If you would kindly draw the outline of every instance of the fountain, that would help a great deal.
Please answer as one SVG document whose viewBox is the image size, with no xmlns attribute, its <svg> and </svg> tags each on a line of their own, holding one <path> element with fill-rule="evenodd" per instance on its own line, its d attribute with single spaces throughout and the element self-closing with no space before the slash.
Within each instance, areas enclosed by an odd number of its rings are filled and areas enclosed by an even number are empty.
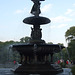
<svg viewBox="0 0 75 75">
<path fill-rule="evenodd" d="M 30 38 L 29 43 L 22 44 L 12 45 L 12 48 L 15 52 L 15 50 L 18 51 L 21 57 L 20 59 L 21 59 L 20 63 L 22 64 L 17 68 L 13 71 L 16 73 L 21 73 L 36 74 L 46 74 L 44 73 L 49 74 L 54 74 L 54 73 L 56 74 L 63 71 L 63 70 L 60 66 L 53 64 L 53 54 L 56 53 L 60 52 L 64 47 L 60 45 L 56 44 L 46 44 L 44 40 L 40 39 L 42 38 L 42 31 L 41 33 L 42 29 L 40 28 L 40 24 L 41 25 L 47 24 L 51 22 L 51 20 L 45 17 L 39 16 L 41 12 L 40 7 L 41 1 L 46 1 L 44 0 L 31 0 L 34 4 L 31 10 L 31 13 L 33 16 L 25 18 L 23 21 L 25 23 L 31 25 L 33 25 L 33 27 L 31 27 L 31 40 Z M 51 56 L 51 59 L 49 59 L 49 56 Z"/>
</svg>

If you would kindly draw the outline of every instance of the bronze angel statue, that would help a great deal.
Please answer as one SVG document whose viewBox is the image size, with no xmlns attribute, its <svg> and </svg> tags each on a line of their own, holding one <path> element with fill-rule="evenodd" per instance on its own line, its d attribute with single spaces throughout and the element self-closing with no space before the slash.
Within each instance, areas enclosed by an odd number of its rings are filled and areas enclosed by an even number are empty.
<svg viewBox="0 0 75 75">
<path fill-rule="evenodd" d="M 41 12 L 40 7 L 40 3 L 41 5 L 40 1 L 45 1 L 43 0 L 32 0 L 34 4 L 32 8 L 31 13 L 36 16 L 40 16 L 39 15 Z"/>
</svg>

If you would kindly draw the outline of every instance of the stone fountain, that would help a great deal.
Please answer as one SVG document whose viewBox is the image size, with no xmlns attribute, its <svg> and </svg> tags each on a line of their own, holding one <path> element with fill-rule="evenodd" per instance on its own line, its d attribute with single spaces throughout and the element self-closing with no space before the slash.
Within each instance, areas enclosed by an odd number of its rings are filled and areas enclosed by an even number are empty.
<svg viewBox="0 0 75 75">
<path fill-rule="evenodd" d="M 29 43 L 25 44 L 27 43 L 24 44 L 12 45 L 12 48 L 15 52 L 15 50 L 18 51 L 21 57 L 20 60 L 21 58 L 21 65 L 13 72 L 17 73 L 21 73 L 36 74 L 43 74 L 47 73 L 45 74 L 55 73 L 55 74 L 63 71 L 62 68 L 61 69 L 58 65 L 54 65 L 53 62 L 53 54 L 56 53 L 60 52 L 64 47 L 60 45 L 56 44 L 46 44 L 44 40 L 40 39 L 42 38 L 42 31 L 41 33 L 42 29 L 41 30 L 40 25 L 44 25 L 50 23 L 51 21 L 51 20 L 45 17 L 39 16 L 41 12 L 40 7 L 41 3 L 40 2 L 45 0 L 31 0 L 34 4 L 31 10 L 31 13 L 33 16 L 25 18 L 23 21 L 25 23 L 29 25 L 33 25 L 33 27 L 31 27 L 31 40 L 30 38 Z M 49 59 L 49 55 L 51 58 L 52 59 Z"/>
</svg>

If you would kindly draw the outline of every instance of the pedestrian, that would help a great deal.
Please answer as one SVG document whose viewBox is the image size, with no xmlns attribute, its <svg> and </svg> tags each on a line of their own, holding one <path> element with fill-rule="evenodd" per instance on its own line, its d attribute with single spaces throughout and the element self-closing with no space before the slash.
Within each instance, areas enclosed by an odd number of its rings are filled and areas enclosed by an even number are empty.
<svg viewBox="0 0 75 75">
<path fill-rule="evenodd" d="M 58 60 L 58 64 L 60 64 L 60 60 Z"/>
<path fill-rule="evenodd" d="M 14 59 L 14 64 L 16 64 L 16 61 Z"/>
<path fill-rule="evenodd" d="M 68 60 L 67 59 L 66 64 L 69 64 Z"/>
</svg>

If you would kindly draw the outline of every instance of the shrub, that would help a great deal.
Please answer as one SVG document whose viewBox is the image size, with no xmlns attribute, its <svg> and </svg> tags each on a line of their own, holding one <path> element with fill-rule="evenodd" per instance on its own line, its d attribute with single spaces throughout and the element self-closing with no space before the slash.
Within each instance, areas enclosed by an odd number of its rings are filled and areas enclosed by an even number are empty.
<svg viewBox="0 0 75 75">
<path fill-rule="evenodd" d="M 71 70 L 73 74 L 74 75 L 75 75 L 75 65 L 71 68 L 73 70 Z"/>
</svg>

